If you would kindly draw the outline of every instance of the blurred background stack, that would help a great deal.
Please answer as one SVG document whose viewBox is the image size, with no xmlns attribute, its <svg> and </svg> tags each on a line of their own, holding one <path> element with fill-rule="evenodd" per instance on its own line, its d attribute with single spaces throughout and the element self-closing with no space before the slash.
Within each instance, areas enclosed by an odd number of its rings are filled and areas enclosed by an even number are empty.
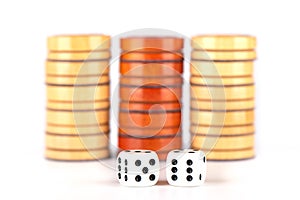
<svg viewBox="0 0 300 200">
<path fill-rule="evenodd" d="M 62 35 L 48 38 L 48 57 L 46 63 L 47 108 L 46 143 L 46 150 L 45 155 L 47 159 L 70 161 L 94 160 L 109 157 L 109 109 L 110 105 L 109 96 L 109 70 L 110 48 L 110 37 L 105 35 Z"/>
<path fill-rule="evenodd" d="M 256 39 L 250 36 L 242 35 L 204 35 L 192 37 L 192 46 L 191 63 L 190 67 L 191 75 L 190 81 L 191 87 L 191 115 L 190 113 L 191 125 L 190 129 L 191 135 L 191 147 L 195 149 L 201 149 L 206 151 L 208 160 L 237 160 L 253 158 L 255 154 L 254 151 L 254 134 L 255 130 L 254 123 L 254 101 L 255 95 L 253 73 L 253 62 L 256 58 L 256 54 L 255 50 L 256 44 Z"/>
<path fill-rule="evenodd" d="M 183 39 L 174 37 L 129 37 L 121 39 L 121 45 L 122 53 L 120 59 L 120 98 L 119 121 L 119 147 L 121 150 L 134 149 L 149 149 L 157 152 L 161 160 L 166 159 L 167 153 L 171 150 L 181 148 L 182 139 L 181 122 L 181 108 L 183 61 L 183 55 L 182 51 L 183 45 Z"/>
</svg>

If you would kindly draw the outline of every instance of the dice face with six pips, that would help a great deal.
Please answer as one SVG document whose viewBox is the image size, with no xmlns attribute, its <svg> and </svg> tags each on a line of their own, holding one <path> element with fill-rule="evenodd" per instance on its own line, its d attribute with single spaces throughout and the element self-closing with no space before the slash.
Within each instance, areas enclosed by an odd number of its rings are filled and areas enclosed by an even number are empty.
<svg viewBox="0 0 300 200">
<path fill-rule="evenodd" d="M 186 149 L 188 150 L 174 150 L 170 152 L 167 157 L 166 164 L 167 165 L 166 172 L 167 180 L 170 185 L 179 186 L 198 186 L 204 183 L 206 176 L 206 158 L 205 153 L 201 151 L 192 150 Z"/>
<path fill-rule="evenodd" d="M 157 155 L 155 152 L 148 150 L 127 150 L 120 152 L 117 158 L 117 177 L 120 183 L 121 184 L 127 186 L 151 186 L 156 184 L 158 180 L 160 167 L 159 166 L 159 160 Z"/>
</svg>

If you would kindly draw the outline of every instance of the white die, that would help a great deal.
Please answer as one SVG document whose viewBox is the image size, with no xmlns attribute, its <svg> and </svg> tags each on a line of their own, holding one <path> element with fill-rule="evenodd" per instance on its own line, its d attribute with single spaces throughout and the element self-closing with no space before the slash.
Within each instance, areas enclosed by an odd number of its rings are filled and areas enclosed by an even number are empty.
<svg viewBox="0 0 300 200">
<path fill-rule="evenodd" d="M 185 149 L 187 150 L 174 150 L 168 153 L 166 163 L 167 167 L 166 168 L 166 172 L 167 180 L 170 185 L 179 186 L 198 186 L 204 183 L 206 176 L 206 157 L 204 152 L 200 151 Z"/>
<path fill-rule="evenodd" d="M 117 168 L 116 166 L 117 173 L 117 177 L 120 183 L 121 184 L 127 186 L 151 186 L 156 184 L 158 180 L 160 167 L 159 166 L 159 160 L 157 155 L 154 151 L 146 150 L 126 150 L 121 152 L 120 152 L 117 158 Z"/>
</svg>

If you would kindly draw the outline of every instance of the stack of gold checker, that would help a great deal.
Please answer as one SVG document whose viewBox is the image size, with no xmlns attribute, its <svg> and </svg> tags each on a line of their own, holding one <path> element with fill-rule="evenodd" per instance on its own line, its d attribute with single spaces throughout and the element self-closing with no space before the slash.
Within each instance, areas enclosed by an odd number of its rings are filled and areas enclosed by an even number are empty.
<svg viewBox="0 0 300 200">
<path fill-rule="evenodd" d="M 192 38 L 192 44 L 193 50 L 191 56 L 191 64 L 190 68 L 191 74 L 191 124 L 190 131 L 192 135 L 191 147 L 197 149 L 201 149 L 207 152 L 207 158 L 211 160 L 237 160 L 254 158 L 254 134 L 255 130 L 254 123 L 254 101 L 255 95 L 253 75 L 253 62 L 256 58 L 256 54 L 255 49 L 256 45 L 256 41 L 255 37 L 244 35 L 200 35 Z"/>
<path fill-rule="evenodd" d="M 110 37 L 105 35 L 61 35 L 48 38 L 48 58 L 46 62 L 47 107 L 46 146 L 46 158 L 56 160 L 74 161 L 89 160 L 95 160 L 108 157 L 109 153 L 108 147 L 109 145 L 109 108 L 110 104 L 109 97 L 109 70 L 110 48 Z"/>
</svg>

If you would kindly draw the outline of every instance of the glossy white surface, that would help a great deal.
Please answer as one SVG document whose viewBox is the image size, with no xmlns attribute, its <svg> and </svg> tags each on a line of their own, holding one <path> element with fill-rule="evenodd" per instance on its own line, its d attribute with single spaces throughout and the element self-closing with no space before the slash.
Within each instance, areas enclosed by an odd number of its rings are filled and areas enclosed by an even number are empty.
<svg viewBox="0 0 300 200">
<path fill-rule="evenodd" d="M 299 187 L 300 173 L 299 153 L 300 149 L 299 115 L 300 111 L 299 78 L 300 33 L 299 24 L 300 14 L 297 0 L 260 1 L 218 0 L 207 1 L 195 0 L 186 1 L 168 0 L 153 0 L 146 3 L 139 0 L 126 1 L 108 0 L 65 1 L 57 0 L 46 1 L 30 0 L 0 1 L 0 56 L 1 60 L 0 87 L 1 94 L 0 107 L 1 126 L 0 155 L 1 160 L 0 171 L 0 199 L 61 200 L 143 199 L 215 199 L 219 200 L 264 199 L 300 199 Z M 46 55 L 46 37 L 54 34 L 83 33 L 103 33 L 115 35 L 138 28 L 162 28 L 177 31 L 187 36 L 210 33 L 239 33 L 255 35 L 258 40 L 257 54 L 258 58 L 255 64 L 256 96 L 256 126 L 257 158 L 249 163 L 226 167 L 217 163 L 215 167 L 208 166 L 208 181 L 201 187 L 183 188 L 168 186 L 164 180 L 154 187 L 146 188 L 127 188 L 120 185 L 115 178 L 115 171 L 102 166 L 98 162 L 80 163 L 65 163 L 45 161 L 43 157 L 44 149 L 45 114 L 45 80 L 44 67 Z M 118 62 L 111 67 L 112 92 L 118 82 Z M 111 116 L 112 143 L 116 144 L 116 119 Z M 189 66 L 185 65 L 185 81 L 189 82 Z M 184 121 L 188 124 L 188 112 Z M 188 94 L 185 99 L 189 101 Z M 188 109 L 188 104 L 183 105 Z M 184 134 L 188 135 L 187 129 Z"/>
<path fill-rule="evenodd" d="M 189 149 L 185 149 L 180 151 L 176 150 L 169 152 L 166 161 L 166 175 L 167 181 L 170 185 L 179 186 L 199 186 L 203 184 L 206 179 L 207 163 L 205 153 L 201 151 L 196 151 Z"/>
<path fill-rule="evenodd" d="M 160 170 L 159 160 L 157 155 L 154 151 L 136 150 L 132 150 L 130 151 L 123 151 L 119 153 L 116 162 L 116 175 L 117 179 L 121 185 L 127 186 L 140 187 L 147 187 L 152 186 L 156 184 L 159 178 L 159 174 Z"/>
</svg>

